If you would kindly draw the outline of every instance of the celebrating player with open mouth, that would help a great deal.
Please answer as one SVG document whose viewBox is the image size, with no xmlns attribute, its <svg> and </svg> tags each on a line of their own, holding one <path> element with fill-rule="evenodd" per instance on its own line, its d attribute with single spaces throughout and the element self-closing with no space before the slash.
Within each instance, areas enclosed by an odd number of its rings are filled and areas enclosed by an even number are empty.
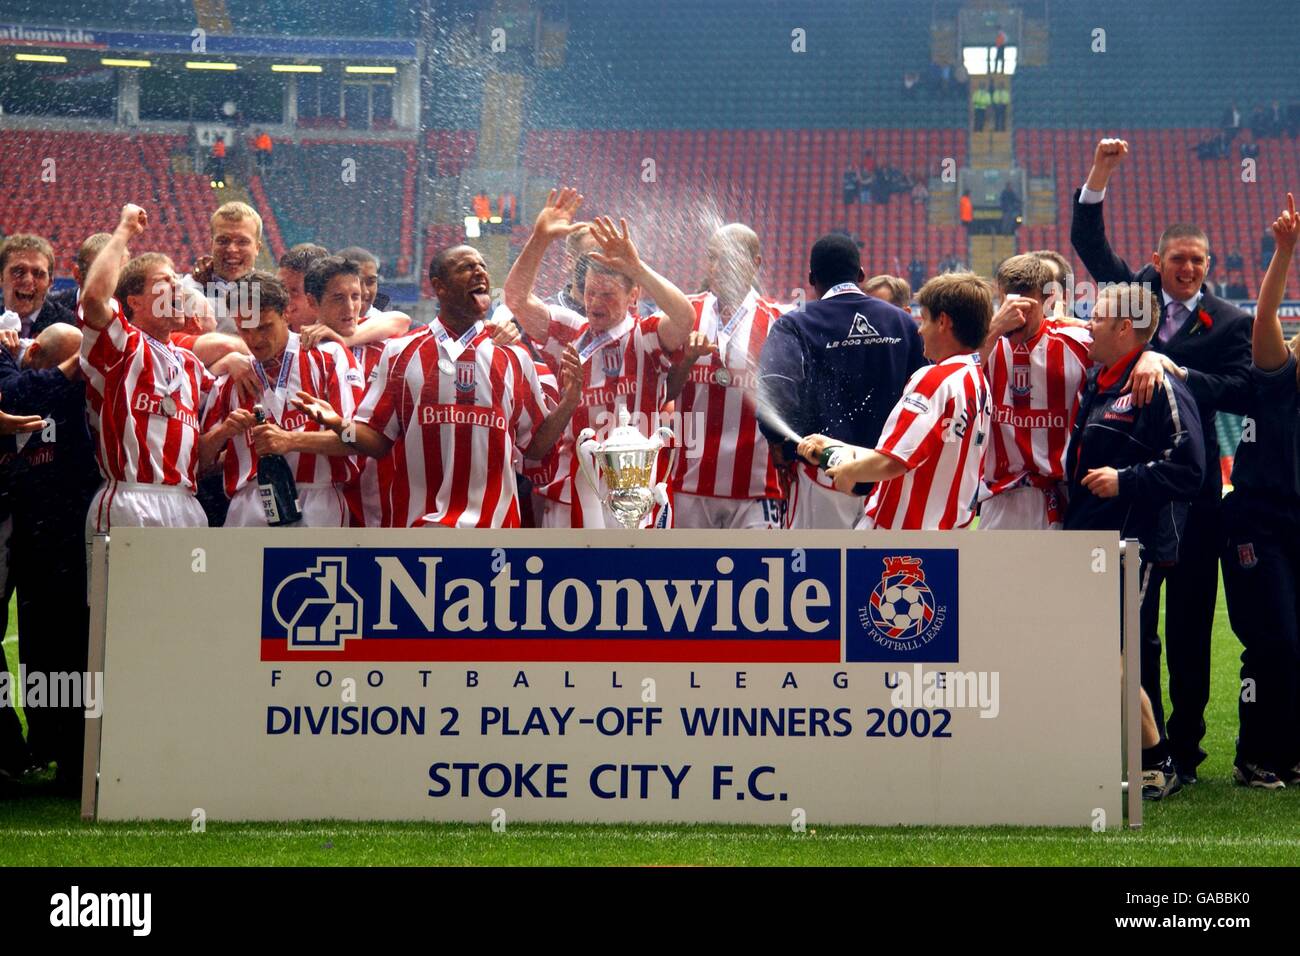
<svg viewBox="0 0 1300 956">
<path fill-rule="evenodd" d="M 312 438 L 311 450 L 339 457 L 358 453 L 377 458 L 396 454 L 394 484 L 381 504 L 382 526 L 519 527 L 520 513 L 512 461 L 517 448 L 530 458 L 541 458 L 554 446 L 577 405 L 579 381 L 577 356 L 571 349 L 564 357 L 565 390 L 560 403 L 548 414 L 535 366 L 522 347 L 496 344 L 485 320 L 491 307 L 489 275 L 481 255 L 470 246 L 453 246 L 434 257 L 428 273 L 440 307 L 438 317 L 418 333 L 389 343 L 354 420 L 347 419 L 319 397 L 301 391 L 294 403 L 331 431 Z"/>
</svg>

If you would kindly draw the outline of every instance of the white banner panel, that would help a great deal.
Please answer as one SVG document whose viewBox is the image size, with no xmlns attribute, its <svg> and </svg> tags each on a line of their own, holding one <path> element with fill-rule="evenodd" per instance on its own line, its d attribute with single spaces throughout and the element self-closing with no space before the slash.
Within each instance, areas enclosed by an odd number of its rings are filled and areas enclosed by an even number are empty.
<svg viewBox="0 0 1300 956">
<path fill-rule="evenodd" d="M 1121 823 L 1120 550 L 1114 534 L 1073 533 L 625 532 L 375 530 L 121 529 L 110 539 L 105 681 L 97 818 L 234 819 L 381 819 L 619 821 L 815 822 L 881 824 L 1021 824 L 1118 827 Z"/>
</svg>

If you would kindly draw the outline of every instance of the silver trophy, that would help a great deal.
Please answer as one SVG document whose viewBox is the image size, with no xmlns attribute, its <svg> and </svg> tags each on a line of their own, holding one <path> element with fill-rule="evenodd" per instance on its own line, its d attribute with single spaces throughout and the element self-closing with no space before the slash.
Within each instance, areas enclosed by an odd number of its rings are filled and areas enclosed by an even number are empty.
<svg viewBox="0 0 1300 956">
<path fill-rule="evenodd" d="M 653 437 L 648 438 L 630 425 L 630 414 L 622 404 L 618 409 L 618 425 L 603 444 L 595 441 L 595 430 L 586 427 L 578 435 L 578 456 L 584 475 L 598 495 L 602 497 L 620 524 L 629 529 L 636 529 L 655 505 L 666 505 L 669 499 L 665 482 L 653 483 L 659 452 L 665 447 L 675 450 L 674 434 L 670 428 L 660 427 Z M 594 471 L 588 463 L 589 457 L 594 465 Z"/>
</svg>

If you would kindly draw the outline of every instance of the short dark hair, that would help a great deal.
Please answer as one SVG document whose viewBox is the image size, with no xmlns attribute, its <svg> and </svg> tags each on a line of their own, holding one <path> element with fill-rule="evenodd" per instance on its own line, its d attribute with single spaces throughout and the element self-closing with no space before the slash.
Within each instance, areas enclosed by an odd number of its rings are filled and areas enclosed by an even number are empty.
<svg viewBox="0 0 1300 956">
<path fill-rule="evenodd" d="M 23 251 L 33 251 L 44 256 L 47 260 L 49 272 L 53 275 L 55 264 L 55 258 L 53 249 L 49 241 L 40 235 L 15 233 L 0 243 L 0 272 L 3 272 L 11 253 Z"/>
<path fill-rule="evenodd" d="M 375 255 L 365 248 L 358 246 L 350 246 L 340 250 L 335 254 L 347 260 L 355 262 L 359 265 L 367 263 L 373 263 L 378 269 L 379 261 Z"/>
<path fill-rule="evenodd" d="M 446 282 L 446 270 L 452 253 L 461 248 L 474 248 L 464 243 L 460 243 L 448 247 L 435 254 L 430 261 L 428 276 L 431 282 L 435 280 Z"/>
<path fill-rule="evenodd" d="M 862 271 L 859 251 L 855 242 L 848 236 L 841 233 L 830 233 L 819 238 L 811 248 L 809 262 L 809 272 L 810 280 L 821 286 L 828 287 L 843 282 L 856 282 Z"/>
<path fill-rule="evenodd" d="M 273 312 L 283 316 L 289 304 L 290 296 L 286 286 L 270 273 L 265 271 L 255 271 L 234 282 L 227 292 L 228 300 L 232 305 L 242 302 L 256 302 L 259 312 Z"/>
<path fill-rule="evenodd" d="M 1159 239 L 1157 252 L 1163 254 L 1169 242 L 1178 239 L 1193 239 L 1198 240 L 1205 246 L 1208 255 L 1209 244 L 1207 235 L 1200 227 L 1193 224 L 1183 223 L 1176 223 L 1167 227 L 1162 233 Z"/>
<path fill-rule="evenodd" d="M 1046 260 L 1033 253 L 1024 253 L 1008 257 L 998 267 L 995 279 L 1000 290 L 1005 294 L 1017 294 L 1039 299 L 1045 298 L 1047 286 L 1053 281 L 1053 270 Z"/>
<path fill-rule="evenodd" d="M 313 243 L 299 243 L 288 250 L 279 258 L 278 267 L 305 274 L 315 262 L 330 255 L 328 250 L 324 247 Z"/>
<path fill-rule="evenodd" d="M 932 319 L 937 319 L 941 312 L 947 314 L 951 322 L 953 334 L 962 345 L 972 349 L 980 348 L 986 338 L 993 312 L 991 291 L 987 282 L 973 272 L 954 272 L 942 274 L 931 279 L 922 286 L 916 297 L 920 305 L 929 312 Z"/>
<path fill-rule="evenodd" d="M 328 256 L 315 260 L 304 275 L 304 291 L 318 302 L 322 300 L 328 286 L 333 279 L 340 275 L 360 276 L 360 269 L 356 263 L 338 256 Z"/>
</svg>

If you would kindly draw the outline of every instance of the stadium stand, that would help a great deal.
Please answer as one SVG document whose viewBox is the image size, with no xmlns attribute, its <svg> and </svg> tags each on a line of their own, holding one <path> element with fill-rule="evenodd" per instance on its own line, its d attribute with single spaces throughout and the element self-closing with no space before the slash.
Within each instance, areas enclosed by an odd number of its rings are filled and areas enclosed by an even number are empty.
<svg viewBox="0 0 1300 956">
<path fill-rule="evenodd" d="M 0 130 L 0 153 L 5 156 L 6 175 L 0 181 L 0 228 L 5 234 L 30 230 L 50 238 L 57 252 L 56 275 L 69 275 L 76 249 L 87 234 L 113 226 L 119 214 L 124 197 L 140 197 L 151 205 L 150 248 L 167 253 L 185 270 L 196 256 L 207 254 L 209 217 L 218 204 L 215 193 L 202 173 L 177 171 L 173 158 L 185 155 L 185 136 L 172 135 L 128 135 L 54 131 Z M 44 185 L 43 171 L 52 169 L 59 189 Z"/>
<path fill-rule="evenodd" d="M 409 272 L 413 258 L 415 187 L 415 143 L 307 140 L 276 145 L 275 164 L 261 182 L 287 246 L 310 240 L 335 248 L 351 244 L 363 245 L 380 258 L 384 269 L 401 276 Z M 355 166 L 355 182 L 346 180 L 349 161 Z"/>
<path fill-rule="evenodd" d="M 1058 213 L 1055 225 L 1031 226 L 1021 230 L 1020 244 L 1023 249 L 1050 247 L 1068 252 L 1073 191 L 1085 181 L 1097 141 L 1105 135 L 1128 139 L 1132 150 L 1114 181 L 1106 218 L 1108 235 L 1116 251 L 1132 265 L 1148 261 L 1161 229 L 1174 222 L 1196 222 L 1209 234 L 1216 263 L 1210 277 L 1220 282 L 1224 277 L 1223 260 L 1231 251 L 1242 254 L 1246 284 L 1253 296 L 1262 278 L 1258 253 L 1262 228 L 1275 217 L 1277 198 L 1300 182 L 1300 156 L 1295 141 L 1283 138 L 1261 140 L 1256 182 L 1242 182 L 1242 167 L 1238 159 L 1198 160 L 1194 145 L 1217 130 L 1205 128 L 1182 129 L 1093 127 L 1080 129 L 1022 129 L 1016 135 L 1016 152 L 1032 174 L 1056 176 Z M 1290 276 L 1288 298 L 1300 297 L 1300 277 Z M 1188 188 L 1170 188 L 1169 183 L 1188 183 Z"/>
</svg>

